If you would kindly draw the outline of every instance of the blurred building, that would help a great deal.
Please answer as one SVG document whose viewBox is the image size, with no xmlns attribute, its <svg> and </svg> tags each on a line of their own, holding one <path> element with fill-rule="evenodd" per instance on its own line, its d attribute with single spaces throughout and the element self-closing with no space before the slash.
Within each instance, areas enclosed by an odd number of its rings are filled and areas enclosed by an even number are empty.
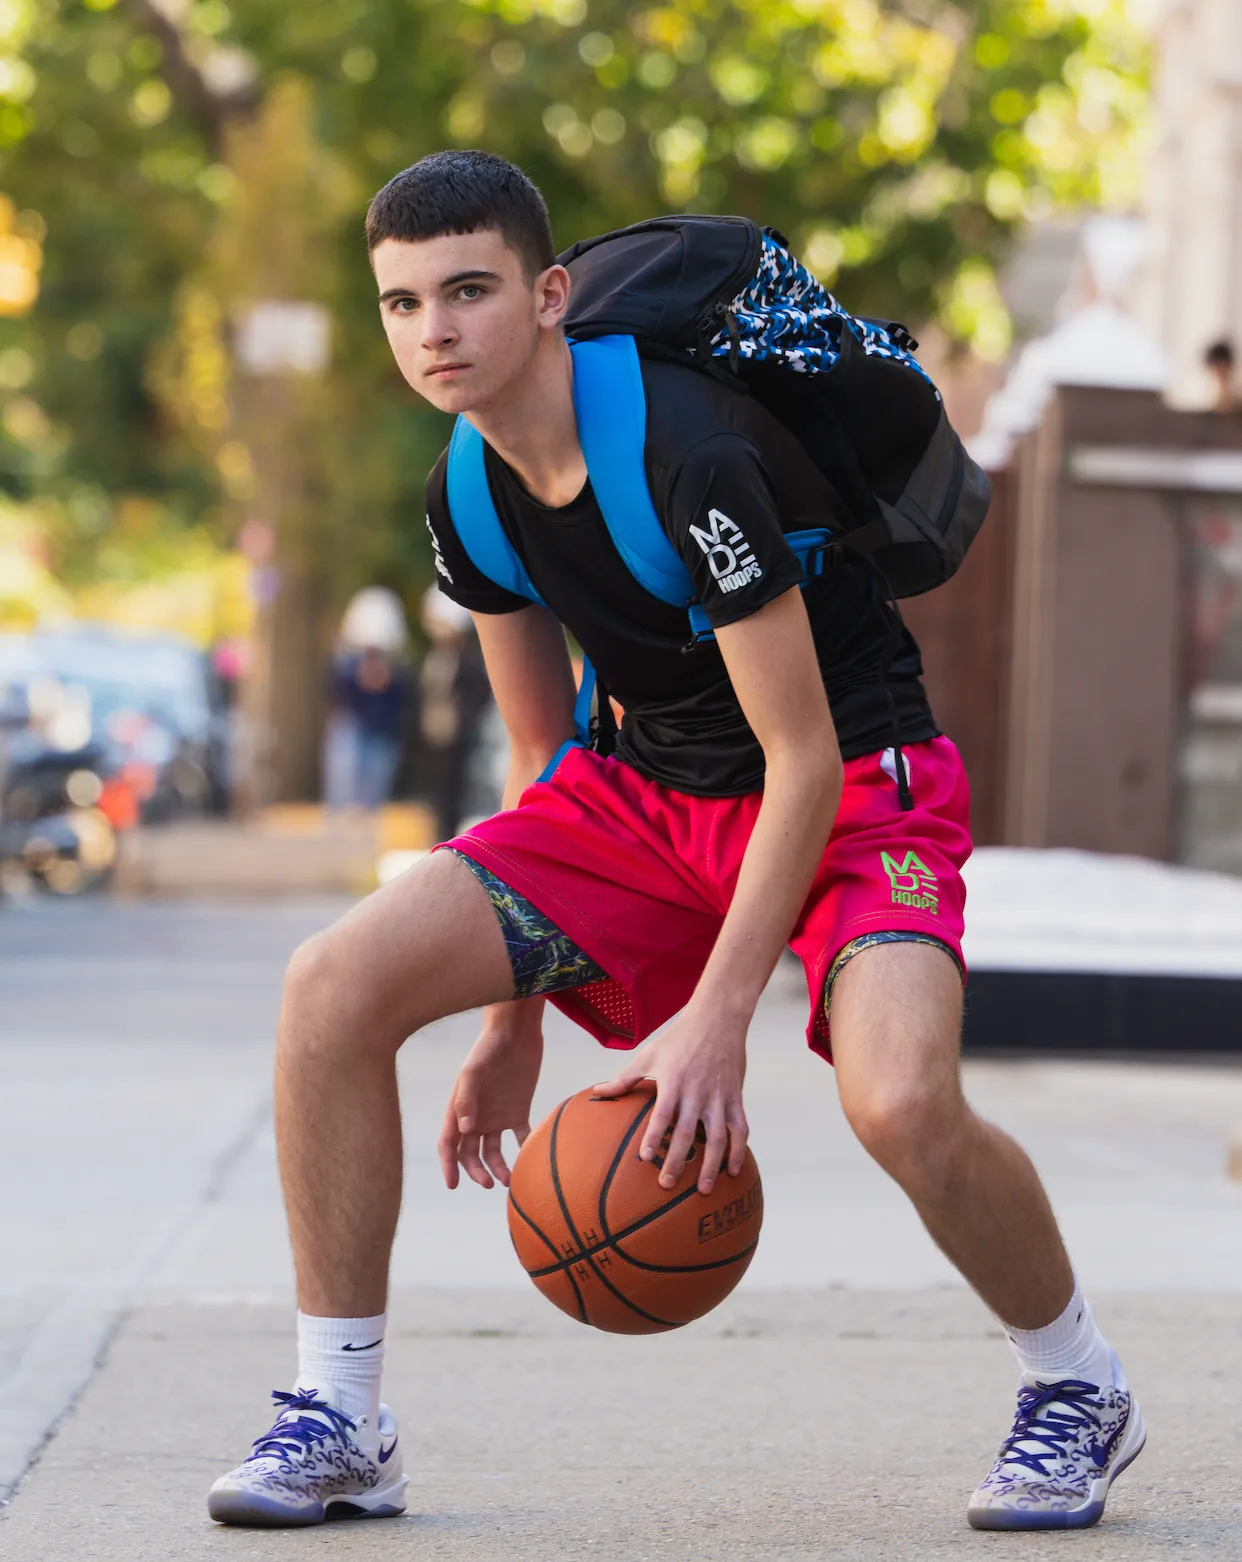
<svg viewBox="0 0 1242 1562">
<path fill-rule="evenodd" d="M 1165 0 L 1159 27 L 1157 102 L 1158 138 L 1151 166 L 1147 213 L 1151 255 L 1136 296 L 1137 314 L 1169 355 L 1171 369 L 1167 392 L 1171 405 L 1190 408 L 1210 406 L 1214 389 L 1204 364 L 1205 349 L 1222 338 L 1242 345 L 1242 3 L 1238 0 Z"/>
<path fill-rule="evenodd" d="M 1169 0 L 1161 21 L 1157 148 L 1147 209 L 1137 218 L 1102 217 L 1035 233 L 1013 263 L 1009 284 L 1011 311 L 1029 338 L 983 406 L 970 447 L 996 480 L 993 515 L 956 580 L 906 613 L 920 638 L 937 716 L 963 749 L 972 778 L 976 838 L 983 842 L 1127 852 L 1242 873 L 1242 410 L 1231 378 L 1242 338 L 1242 4 L 1237 0 Z"/>
</svg>

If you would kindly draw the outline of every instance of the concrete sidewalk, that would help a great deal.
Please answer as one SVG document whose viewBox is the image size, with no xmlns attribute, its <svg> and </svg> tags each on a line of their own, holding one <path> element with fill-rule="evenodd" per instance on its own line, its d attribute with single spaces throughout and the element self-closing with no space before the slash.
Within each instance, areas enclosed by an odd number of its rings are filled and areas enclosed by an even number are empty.
<svg viewBox="0 0 1242 1562">
<path fill-rule="evenodd" d="M 475 1026 L 469 1015 L 430 1028 L 401 1058 L 408 1156 L 386 1393 L 401 1417 L 411 1485 L 410 1518 L 297 1532 L 222 1531 L 206 1520 L 205 1489 L 268 1424 L 267 1392 L 293 1377 L 291 1278 L 269 1120 L 271 1033 L 283 962 L 295 942 L 345 906 L 333 900 L 262 907 L 99 903 L 5 908 L 0 949 L 0 1388 L 0 1487 L 37 1459 L 0 1519 L 0 1557 L 18 1562 L 163 1558 L 411 1555 L 488 1562 L 574 1558 L 771 1559 L 959 1557 L 1005 1547 L 1039 1559 L 1068 1544 L 1095 1558 L 1242 1558 L 1242 1505 L 1236 1385 L 1242 1366 L 1242 1187 L 1224 1177 L 1228 1139 L 1242 1119 L 1242 1070 L 1226 1066 L 974 1061 L 965 1070 L 971 1099 L 1022 1139 L 1044 1174 L 1089 1291 L 1142 1396 L 1152 1443 L 1120 1484 L 1101 1529 L 1073 1539 L 975 1535 L 964 1527 L 964 1502 L 1010 1422 L 1014 1369 L 994 1323 L 958 1283 L 901 1196 L 856 1145 L 838 1109 L 831 1072 L 804 1050 L 801 975 L 778 972 L 753 1027 L 747 1104 L 767 1197 L 763 1242 L 740 1292 L 706 1321 L 668 1336 L 631 1340 L 595 1334 L 563 1318 L 531 1290 L 508 1245 L 503 1199 L 469 1186 L 452 1195 L 438 1184 L 432 1144 L 446 1093 Z M 536 1112 L 609 1072 L 613 1059 L 553 1017 Z"/>
<path fill-rule="evenodd" d="M 257 1430 L 255 1385 L 286 1380 L 288 1315 L 282 1308 L 145 1306 L 130 1317 L 71 1421 L 50 1447 L 0 1530 L 0 1553 L 10 1562 L 84 1557 L 91 1562 L 198 1562 L 198 1558 L 423 1557 L 465 1562 L 552 1562 L 580 1558 L 642 1562 L 792 1562 L 883 1557 L 888 1562 L 1020 1554 L 1025 1562 L 1074 1554 L 1118 1561 L 1242 1557 L 1242 1494 L 1235 1387 L 1242 1365 L 1235 1296 L 1101 1297 L 1099 1307 L 1143 1392 L 1149 1448 L 1117 1485 L 1102 1526 L 1082 1536 L 982 1535 L 967 1530 L 962 1510 L 1012 1412 L 1013 1371 L 990 1318 L 961 1290 L 880 1293 L 843 1290 L 745 1293 L 707 1320 L 673 1336 L 625 1340 L 580 1328 L 526 1292 L 405 1292 L 395 1298 L 388 1395 L 402 1408 L 410 1507 L 407 1517 L 289 1532 L 222 1530 L 207 1522 L 203 1496 L 211 1480 L 238 1457 Z"/>
</svg>

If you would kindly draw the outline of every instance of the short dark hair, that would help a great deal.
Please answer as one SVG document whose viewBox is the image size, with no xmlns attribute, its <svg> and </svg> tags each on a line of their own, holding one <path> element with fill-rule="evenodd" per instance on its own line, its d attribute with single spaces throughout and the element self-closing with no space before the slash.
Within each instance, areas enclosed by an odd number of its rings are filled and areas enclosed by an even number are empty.
<svg viewBox="0 0 1242 1562">
<path fill-rule="evenodd" d="M 549 216 L 542 194 L 522 171 L 498 155 L 478 150 L 451 150 L 431 154 L 392 178 L 370 201 L 365 223 L 369 251 L 387 239 L 413 243 L 449 234 L 493 230 L 518 254 L 528 281 L 555 263 L 555 252 Z"/>
<path fill-rule="evenodd" d="M 1206 350 L 1204 354 L 1204 362 L 1209 367 L 1217 367 L 1231 369 L 1235 362 L 1235 355 L 1232 343 L 1228 338 L 1222 338 L 1212 343 Z"/>
</svg>

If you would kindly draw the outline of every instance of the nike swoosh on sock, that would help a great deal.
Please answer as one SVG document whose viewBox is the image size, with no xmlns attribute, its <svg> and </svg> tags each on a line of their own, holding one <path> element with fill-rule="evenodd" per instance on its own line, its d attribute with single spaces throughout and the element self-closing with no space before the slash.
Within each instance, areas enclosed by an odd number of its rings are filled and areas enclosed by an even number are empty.
<svg viewBox="0 0 1242 1562">
<path fill-rule="evenodd" d="M 383 1336 L 367 1345 L 357 1346 L 350 1343 L 341 1346 L 341 1350 L 345 1352 L 361 1352 L 370 1350 L 375 1348 L 383 1343 Z"/>
</svg>

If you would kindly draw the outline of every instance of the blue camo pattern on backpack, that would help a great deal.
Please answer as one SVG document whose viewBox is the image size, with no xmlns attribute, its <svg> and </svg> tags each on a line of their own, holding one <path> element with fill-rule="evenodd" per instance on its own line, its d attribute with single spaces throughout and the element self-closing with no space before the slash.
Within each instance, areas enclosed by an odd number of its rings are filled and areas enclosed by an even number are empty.
<svg viewBox="0 0 1242 1562">
<path fill-rule="evenodd" d="M 912 352 L 900 347 L 880 324 L 850 316 L 823 286 L 771 233 L 765 231 L 755 276 L 728 307 L 734 323 L 732 333 L 726 326 L 711 339 L 712 356 L 729 357 L 734 353 L 754 363 L 781 360 L 787 369 L 801 373 L 825 373 L 834 367 L 841 356 L 842 331 L 850 328 L 868 355 L 893 359 L 912 369 L 931 384 L 929 376 Z"/>
</svg>

